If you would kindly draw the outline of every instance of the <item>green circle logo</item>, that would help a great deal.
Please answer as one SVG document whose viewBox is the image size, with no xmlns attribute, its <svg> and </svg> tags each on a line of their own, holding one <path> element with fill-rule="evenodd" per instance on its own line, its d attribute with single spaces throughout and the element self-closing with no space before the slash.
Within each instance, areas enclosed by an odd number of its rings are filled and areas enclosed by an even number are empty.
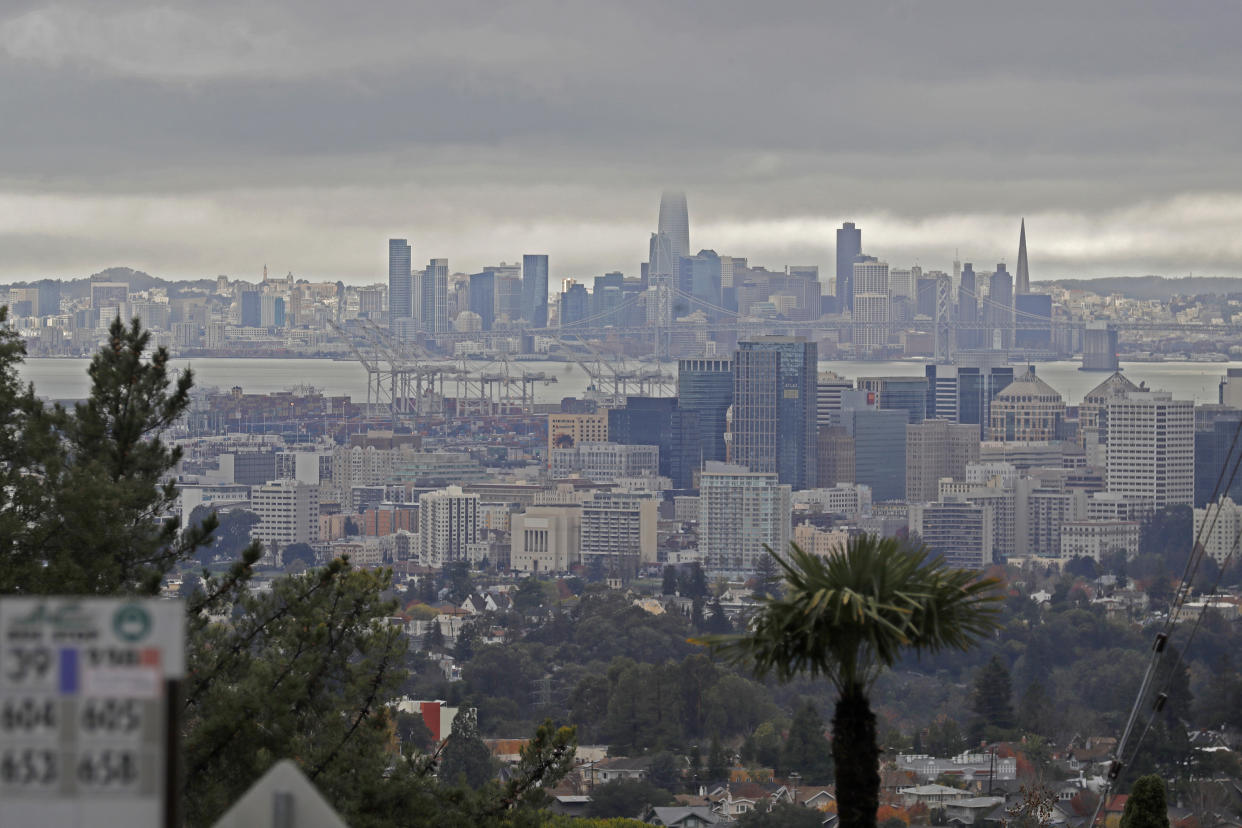
<svg viewBox="0 0 1242 828">
<path fill-rule="evenodd" d="M 148 612 L 140 606 L 134 604 L 130 604 L 122 607 L 116 611 L 113 621 L 114 630 L 119 637 L 130 642 L 135 642 L 145 637 L 151 629 L 151 620 Z"/>
</svg>

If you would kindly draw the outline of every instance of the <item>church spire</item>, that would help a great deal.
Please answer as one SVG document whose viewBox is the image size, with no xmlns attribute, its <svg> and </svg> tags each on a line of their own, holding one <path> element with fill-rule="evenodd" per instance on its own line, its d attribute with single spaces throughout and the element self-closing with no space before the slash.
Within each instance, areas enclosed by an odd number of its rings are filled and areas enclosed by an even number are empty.
<svg viewBox="0 0 1242 828">
<path fill-rule="evenodd" d="M 1024 218 L 1021 223 L 1019 247 L 1015 278 L 1015 294 L 1027 294 L 1030 290 L 1025 227 Z"/>
</svg>

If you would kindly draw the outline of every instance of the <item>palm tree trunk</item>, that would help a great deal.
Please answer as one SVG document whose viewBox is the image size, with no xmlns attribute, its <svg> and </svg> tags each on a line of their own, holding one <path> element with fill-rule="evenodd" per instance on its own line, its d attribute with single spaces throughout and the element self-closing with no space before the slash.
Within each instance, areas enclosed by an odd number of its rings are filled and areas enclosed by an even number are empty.
<svg viewBox="0 0 1242 828">
<path fill-rule="evenodd" d="M 835 708 L 832 724 L 834 769 L 839 820 L 839 828 L 875 828 L 879 799 L 878 751 L 875 720 L 864 685 L 851 683 L 843 687 Z"/>
</svg>

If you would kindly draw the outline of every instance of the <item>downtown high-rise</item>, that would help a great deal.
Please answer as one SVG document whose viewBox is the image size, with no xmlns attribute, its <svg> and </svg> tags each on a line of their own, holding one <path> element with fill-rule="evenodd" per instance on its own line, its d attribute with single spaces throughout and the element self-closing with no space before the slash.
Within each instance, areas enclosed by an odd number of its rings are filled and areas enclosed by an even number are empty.
<svg viewBox="0 0 1242 828">
<path fill-rule="evenodd" d="M 853 311 L 854 305 L 853 265 L 856 259 L 861 253 L 861 230 L 852 222 L 845 222 L 841 228 L 836 231 L 836 284 L 835 289 L 838 312 Z"/>
<path fill-rule="evenodd" d="M 412 249 L 406 239 L 390 239 L 388 256 L 389 270 L 388 276 L 389 312 L 390 326 L 394 320 L 412 317 Z"/>
<path fill-rule="evenodd" d="M 546 328 L 548 316 L 548 281 L 549 277 L 548 256 L 544 254 L 527 254 L 523 256 L 521 291 L 521 307 L 522 317 L 531 326 L 537 328 Z"/>
<path fill-rule="evenodd" d="M 420 279 L 420 319 L 422 331 L 426 333 L 443 333 L 449 330 L 447 299 L 448 259 L 439 258 L 430 260 Z"/>
<path fill-rule="evenodd" d="M 802 338 L 772 336 L 739 343 L 733 362 L 733 417 L 731 425 L 730 462 L 744 465 L 753 472 L 776 473 L 780 482 L 797 490 L 816 486 L 817 452 L 816 431 L 817 345 Z"/>
<path fill-rule="evenodd" d="M 682 192 L 665 191 L 661 197 L 657 233 L 667 237 L 674 268 L 680 259 L 690 255 L 688 211 L 686 197 Z"/>
</svg>

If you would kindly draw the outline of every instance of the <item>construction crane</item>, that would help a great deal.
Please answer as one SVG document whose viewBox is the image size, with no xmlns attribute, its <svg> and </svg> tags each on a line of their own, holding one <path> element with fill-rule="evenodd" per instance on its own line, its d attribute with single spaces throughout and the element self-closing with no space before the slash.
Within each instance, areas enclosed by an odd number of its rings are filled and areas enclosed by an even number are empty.
<svg viewBox="0 0 1242 828">
<path fill-rule="evenodd" d="M 494 416 L 499 414 L 528 412 L 534 407 L 535 385 L 557 382 L 557 377 L 540 372 L 514 371 L 506 357 L 477 369 L 462 359 L 456 362 L 432 355 L 417 343 L 400 340 L 372 320 L 357 320 L 357 324 L 345 327 L 329 321 L 329 325 L 345 342 L 368 375 L 367 403 L 389 406 L 394 423 L 413 417 L 438 417 L 447 414 L 445 400 L 454 399 L 456 416 Z"/>
<path fill-rule="evenodd" d="M 588 391 L 597 400 L 607 406 L 623 406 L 627 396 L 669 397 L 676 395 L 676 378 L 657 367 L 627 365 L 623 359 L 618 363 L 610 361 L 591 341 L 581 334 L 565 333 L 556 338 L 575 363 L 585 371 L 592 381 Z M 590 353 L 590 358 L 584 358 L 576 344 Z"/>
</svg>

